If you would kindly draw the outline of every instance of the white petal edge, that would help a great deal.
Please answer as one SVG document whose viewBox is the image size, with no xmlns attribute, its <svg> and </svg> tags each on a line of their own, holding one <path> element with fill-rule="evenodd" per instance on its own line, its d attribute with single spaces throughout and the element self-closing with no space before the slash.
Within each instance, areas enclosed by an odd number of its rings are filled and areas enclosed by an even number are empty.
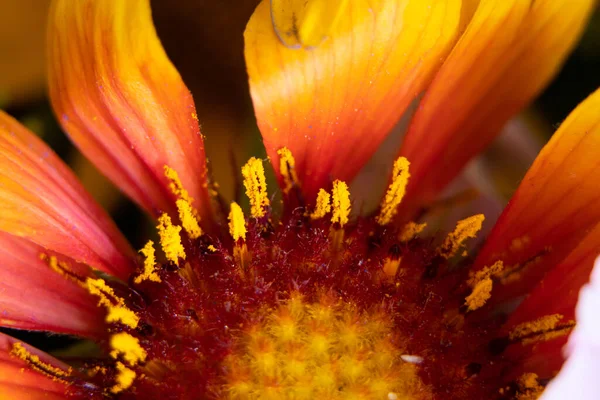
<svg viewBox="0 0 600 400">
<path fill-rule="evenodd" d="M 600 399 L 600 320 L 599 316 L 600 308 L 600 256 L 595 262 L 589 283 L 581 289 L 576 310 L 576 318 L 577 324 L 564 350 L 567 358 L 560 372 L 550 383 L 539 400 L 562 400 L 570 398 L 580 400 L 595 400 Z"/>
</svg>

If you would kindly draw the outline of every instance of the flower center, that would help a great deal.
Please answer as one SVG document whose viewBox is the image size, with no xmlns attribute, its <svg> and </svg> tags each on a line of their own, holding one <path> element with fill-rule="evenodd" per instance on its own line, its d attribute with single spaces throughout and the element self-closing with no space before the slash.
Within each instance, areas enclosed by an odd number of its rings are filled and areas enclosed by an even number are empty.
<svg viewBox="0 0 600 400">
<path fill-rule="evenodd" d="M 392 330 L 393 324 L 389 316 L 381 310 L 361 311 L 356 305 L 323 294 L 316 303 L 307 303 L 299 293 L 293 293 L 290 298 L 274 308 L 266 307 L 259 312 L 255 320 L 245 328 L 234 350 L 225 360 L 226 369 L 224 390 L 228 398 L 235 399 L 257 398 L 324 399 L 376 399 L 417 398 L 424 395 L 425 387 L 417 375 L 415 364 L 405 362 L 402 358 L 411 360 L 409 355 L 402 356 L 400 336 Z M 421 358 L 417 357 L 412 359 L 416 363 Z"/>
</svg>

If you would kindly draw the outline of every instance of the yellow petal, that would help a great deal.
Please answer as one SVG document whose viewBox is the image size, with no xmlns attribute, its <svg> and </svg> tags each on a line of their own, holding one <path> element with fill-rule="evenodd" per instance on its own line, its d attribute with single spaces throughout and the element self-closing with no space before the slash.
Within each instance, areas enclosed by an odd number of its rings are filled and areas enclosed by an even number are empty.
<svg viewBox="0 0 600 400">
<path fill-rule="evenodd" d="M 313 0 L 308 2 L 292 1 L 273 1 L 274 11 L 266 0 L 259 5 L 245 31 L 245 53 L 254 107 L 264 142 L 275 169 L 279 170 L 277 151 L 286 146 L 296 159 L 296 169 L 302 190 L 312 203 L 320 188 L 325 188 L 335 179 L 350 180 L 373 153 L 407 107 L 426 86 L 455 41 L 460 21 L 460 0 L 411 0 L 341 1 Z M 293 49 L 294 39 L 300 44 Z M 281 186 L 285 187 L 284 179 L 280 179 Z M 297 26 L 299 22 L 309 25 Z"/>
<path fill-rule="evenodd" d="M 403 206 L 404 213 L 412 213 L 420 205 L 432 201 L 439 191 L 455 177 L 469 160 L 485 148 L 494 138 L 508 119 L 519 111 L 539 93 L 556 73 L 580 36 L 593 8 L 593 0 L 570 2 L 562 0 L 482 0 L 468 27 L 428 89 L 413 119 L 400 153 L 411 161 L 411 173 L 413 178 L 409 184 Z"/>
</svg>

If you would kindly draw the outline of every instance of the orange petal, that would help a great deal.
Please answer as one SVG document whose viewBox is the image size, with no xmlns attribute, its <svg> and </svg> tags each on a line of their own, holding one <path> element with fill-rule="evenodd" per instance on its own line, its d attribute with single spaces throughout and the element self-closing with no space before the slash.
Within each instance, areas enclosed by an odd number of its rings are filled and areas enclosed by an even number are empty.
<svg viewBox="0 0 600 400">
<path fill-rule="evenodd" d="M 40 330 L 84 336 L 97 336 L 103 329 L 103 315 L 100 308 L 96 306 L 97 300 L 77 284 L 62 277 L 48 266 L 47 262 L 42 260 L 40 255 L 47 253 L 44 249 L 28 241 L 0 231 L 0 257 L 2 264 L 0 271 L 0 310 L 0 325 L 19 329 Z M 66 261 L 74 272 L 85 278 L 90 272 L 88 268 L 59 256 L 59 261 Z"/>
<path fill-rule="evenodd" d="M 580 36 L 593 8 L 593 0 L 570 2 L 562 0 L 482 0 L 467 29 L 441 68 L 425 95 L 413 119 L 400 153 L 411 162 L 411 178 L 401 212 L 411 215 L 421 205 L 429 203 L 459 173 L 469 160 L 489 145 L 509 118 L 520 110 L 539 93 L 556 73 Z"/>
<path fill-rule="evenodd" d="M 164 210 L 176 215 L 175 198 L 169 189 L 169 182 L 163 175 L 163 165 L 168 165 L 178 173 L 184 186 L 196 201 L 194 205 L 208 219 L 209 208 L 204 147 L 191 95 L 174 66 L 170 62 L 155 32 L 148 0 L 108 1 L 85 0 L 74 2 L 70 0 L 54 1 L 50 14 L 48 49 L 50 94 L 55 111 L 64 129 L 85 155 L 89 158 L 118 186 L 151 214 L 157 216 Z"/>
<path fill-rule="evenodd" d="M 490 234 L 475 263 L 475 268 L 481 268 L 500 259 L 504 261 L 505 269 L 514 273 L 508 275 L 504 285 L 494 291 L 504 297 L 517 295 L 529 292 L 548 271 L 564 259 L 600 221 L 600 192 L 597 181 L 600 171 L 600 160 L 598 156 L 600 149 L 600 88 L 578 106 L 565 121 L 536 159 Z"/>
<path fill-rule="evenodd" d="M 95 203 L 68 168 L 45 144 L 11 117 L 0 111 L 0 209 L 0 230 L 32 241 L 41 246 L 124 279 L 128 276 L 134 265 L 135 254 L 105 212 Z"/>
<path fill-rule="evenodd" d="M 264 1 L 258 6 L 245 31 L 245 53 L 255 111 L 266 149 L 279 175 L 279 157 L 276 151 L 286 146 L 295 157 L 297 173 L 305 195 L 312 201 L 320 188 L 328 186 L 333 179 L 350 180 L 370 157 L 409 105 L 425 87 L 453 44 L 457 34 L 460 20 L 460 0 L 417 0 L 335 1 L 336 7 L 330 7 L 329 0 L 297 1 Z M 290 36 L 290 27 L 298 29 L 295 38 Z M 271 4 L 276 8 L 271 22 Z M 301 15 L 300 27 L 295 19 Z M 287 47 L 277 36 L 285 38 Z M 280 184 L 285 185 L 280 175 Z"/>
<path fill-rule="evenodd" d="M 63 383 L 33 370 L 29 368 L 27 363 L 19 358 L 11 354 L 13 343 L 21 343 L 20 341 L 4 334 L 0 333 L 0 398 L 14 400 L 36 400 L 41 399 L 50 400 L 67 399 L 66 391 L 67 386 Z M 40 358 L 41 361 L 54 367 L 62 369 L 66 371 L 68 367 L 59 361 L 40 351 L 25 344 L 21 344 L 30 353 Z"/>
</svg>

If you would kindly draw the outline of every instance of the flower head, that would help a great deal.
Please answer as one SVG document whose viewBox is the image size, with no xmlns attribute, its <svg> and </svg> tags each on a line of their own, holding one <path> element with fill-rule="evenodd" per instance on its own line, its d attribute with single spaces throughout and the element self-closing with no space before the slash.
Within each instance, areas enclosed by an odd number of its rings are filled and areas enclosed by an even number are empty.
<svg viewBox="0 0 600 400">
<path fill-rule="evenodd" d="M 11 398 L 238 399 L 326 399 L 537 398 L 562 365 L 561 347 L 576 324 L 577 291 L 586 283 L 600 245 L 600 192 L 592 179 L 600 170 L 597 152 L 600 141 L 599 90 L 577 107 L 542 150 L 480 249 L 473 245 L 486 221 L 482 213 L 462 219 L 448 232 L 430 232 L 421 218 L 441 190 L 549 80 L 577 39 L 594 2 L 491 0 L 262 1 L 245 28 L 245 57 L 256 116 L 280 190 L 267 186 L 266 161 L 253 157 L 239 171 L 249 210 L 235 202 L 225 205 L 207 171 L 203 140 L 191 95 L 165 53 L 152 24 L 149 1 L 53 1 L 49 26 L 50 95 L 61 125 L 74 142 L 112 180 L 156 221 L 157 240 L 149 240 L 137 256 L 115 227 L 51 150 L 8 115 L 0 113 L 0 249 L 5 263 L 0 267 L 0 324 L 15 328 L 58 332 L 93 339 L 102 352 L 71 367 L 7 335 L 0 336 L 0 394 Z M 424 93 L 390 173 L 388 187 L 374 212 L 363 214 L 354 205 L 350 182 L 415 99 Z M 573 367 L 551 386 L 563 391 Z M 585 322 L 571 341 L 594 330 Z"/>
</svg>

